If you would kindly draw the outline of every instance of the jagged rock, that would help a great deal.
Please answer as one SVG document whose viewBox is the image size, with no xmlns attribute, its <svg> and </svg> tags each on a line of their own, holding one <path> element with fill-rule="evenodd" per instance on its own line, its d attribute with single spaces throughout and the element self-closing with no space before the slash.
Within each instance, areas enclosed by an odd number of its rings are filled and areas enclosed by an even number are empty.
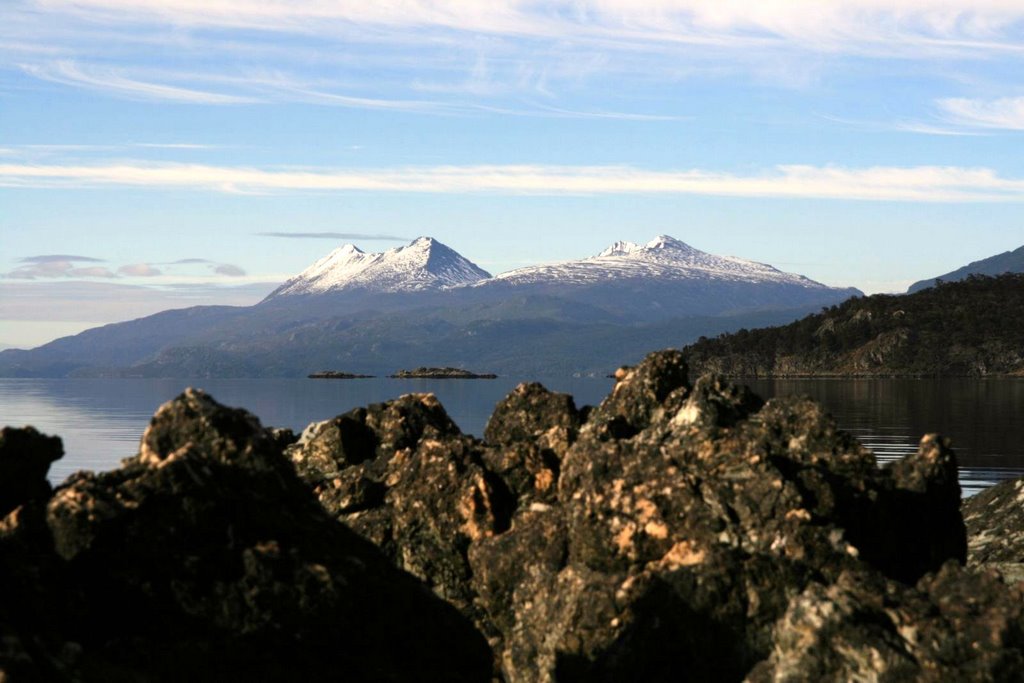
<svg viewBox="0 0 1024 683">
<path fill-rule="evenodd" d="M 563 428 L 572 432 L 580 427 L 582 420 L 571 395 L 551 392 L 538 382 L 520 384 L 496 406 L 485 427 L 484 440 L 491 444 L 505 444 L 517 442 L 532 442 L 553 429 Z"/>
<path fill-rule="evenodd" d="M 817 681 L 842 682 L 854 680 L 889 681 L 1020 681 L 1024 666 L 1021 625 L 1024 620 L 1024 595 L 1017 589 L 1008 590 L 994 575 L 971 574 L 952 561 L 913 588 L 868 572 L 844 572 L 831 586 L 813 582 L 790 605 L 775 629 L 772 657 L 758 665 L 747 679 L 752 683 L 787 681 Z"/>
<path fill-rule="evenodd" d="M 302 478 L 312 487 L 326 511 L 380 547 L 398 566 L 422 579 L 438 594 L 471 616 L 477 617 L 466 552 L 472 542 L 507 530 L 516 502 L 504 481 L 483 465 L 483 444 L 461 433 L 432 394 L 409 394 L 387 403 L 371 405 L 307 428 L 298 442 L 286 450 Z"/>
<path fill-rule="evenodd" d="M 128 677 L 178 659 L 216 674 L 267 677 L 280 671 L 315 678 L 326 655 L 351 679 L 467 680 L 494 674 L 508 683 L 586 681 L 1019 680 L 1024 674 L 1024 598 L 996 576 L 963 570 L 966 548 L 955 457 L 943 438 L 926 436 L 918 452 L 886 469 L 809 399 L 762 400 L 714 375 L 690 383 L 680 353 L 668 350 L 620 371 L 612 395 L 587 414 L 539 385 L 521 385 L 498 406 L 482 441 L 461 433 L 432 395 L 408 395 L 309 426 L 300 437 L 262 429 L 254 419 L 193 392 L 161 409 L 144 438 L 139 456 L 114 473 L 75 476 L 45 505 L 23 505 L 0 526 L 0 657 L 61 673 L 86 671 Z M 388 567 L 383 557 L 416 576 L 473 622 L 479 633 L 405 574 Z M 1016 488 L 985 514 L 997 513 L 1020 493 Z M 36 556 L 28 570 L 8 558 Z M 22 587 L 55 586 L 45 596 Z"/>
<path fill-rule="evenodd" d="M 965 501 L 963 505 L 963 515 L 968 537 L 968 563 L 974 566 L 997 568 L 1009 581 L 1024 581 L 1024 478 L 1004 482 L 988 488 Z"/>
<path fill-rule="evenodd" d="M 538 383 L 524 383 L 519 385 L 497 405 L 485 428 L 484 437 L 489 447 L 483 451 L 483 461 L 488 468 L 498 474 L 519 498 L 520 506 L 532 501 L 548 503 L 555 499 L 561 460 L 577 437 L 585 413 L 577 410 L 573 399 L 570 395 L 551 392 Z"/>
<path fill-rule="evenodd" d="M 428 592 L 418 580 L 398 570 L 376 548 L 325 514 L 280 451 L 280 439 L 245 411 L 223 408 L 202 392 L 190 390 L 158 411 L 144 435 L 139 454 L 111 473 L 75 475 L 55 491 L 45 508 L 45 523 L 53 540 L 48 555 L 21 556 L 21 565 L 37 565 L 50 577 L 44 586 L 26 582 L 33 572 L 12 566 L 7 548 L 0 547 L 4 570 L 2 621 L 13 625 L 43 680 L 336 680 L 488 680 L 492 659 L 484 640 L 461 615 Z"/>
<path fill-rule="evenodd" d="M 959 498 L 954 457 L 941 440 L 926 439 L 920 453 L 893 470 L 880 470 L 872 457 L 809 400 L 773 401 L 763 407 L 755 395 L 710 376 L 690 386 L 679 354 L 664 351 L 624 373 L 610 397 L 596 409 L 563 460 L 556 504 L 531 518 L 518 513 L 509 531 L 475 546 L 470 552 L 478 594 L 493 623 L 504 632 L 502 663 L 509 681 L 675 680 L 683 670 L 691 680 L 738 680 L 772 652 L 773 628 L 793 600 L 815 581 L 830 585 L 846 572 L 861 570 L 911 583 L 949 559 L 964 559 L 964 531 L 956 525 Z M 556 550 L 546 555 L 537 551 L 545 546 Z"/>
<path fill-rule="evenodd" d="M 32 427 L 19 428 L 5 427 L 0 432 L 0 518 L 24 503 L 34 500 L 44 500 L 49 496 L 51 489 L 47 476 L 50 464 L 63 456 L 63 446 L 60 438 L 42 435 Z"/>
</svg>

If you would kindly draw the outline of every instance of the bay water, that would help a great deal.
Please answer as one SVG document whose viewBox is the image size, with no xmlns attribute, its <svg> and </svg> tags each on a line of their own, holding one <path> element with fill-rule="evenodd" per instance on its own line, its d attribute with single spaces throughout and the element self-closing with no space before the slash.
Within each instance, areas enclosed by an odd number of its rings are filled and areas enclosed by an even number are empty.
<svg viewBox="0 0 1024 683">
<path fill-rule="evenodd" d="M 524 378 L 499 378 L 495 380 L 400 380 L 379 378 L 352 380 L 273 379 L 232 380 L 100 379 L 0 379 L 0 425 L 33 425 L 42 432 L 63 437 L 66 456 L 51 467 L 51 479 L 57 483 L 79 469 L 104 470 L 116 467 L 121 459 L 135 454 L 140 437 L 155 409 L 190 385 L 202 388 L 223 404 L 243 407 L 258 416 L 265 425 L 301 430 L 310 422 L 327 419 L 352 408 L 414 392 L 434 392 L 462 431 L 480 436 L 494 405 Z M 806 395 L 821 402 L 836 418 L 840 426 L 858 437 L 884 464 L 915 450 L 922 435 L 936 431 L 951 438 L 961 466 L 961 483 L 967 496 L 1001 480 L 1024 476 L 1024 380 L 1002 379 L 978 380 L 961 379 L 925 380 L 839 379 L 835 380 L 754 380 L 745 382 L 763 397 Z M 538 380 L 553 390 L 574 394 L 578 406 L 597 403 L 611 390 L 613 379 L 550 377 Z"/>
</svg>

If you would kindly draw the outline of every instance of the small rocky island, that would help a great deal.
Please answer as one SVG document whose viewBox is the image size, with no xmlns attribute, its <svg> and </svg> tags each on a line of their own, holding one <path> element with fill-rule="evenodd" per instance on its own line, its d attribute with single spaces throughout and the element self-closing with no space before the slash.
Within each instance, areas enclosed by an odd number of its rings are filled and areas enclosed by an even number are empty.
<svg viewBox="0 0 1024 683">
<path fill-rule="evenodd" d="M 389 376 L 389 378 L 400 379 L 495 379 L 498 375 L 490 373 L 479 374 L 459 368 L 447 367 L 420 367 L 413 370 L 400 370 Z"/>
<path fill-rule="evenodd" d="M 307 377 L 311 379 L 364 379 L 375 378 L 375 375 L 369 375 L 352 373 L 337 371 L 319 371 L 308 375 Z"/>
<path fill-rule="evenodd" d="M 1024 681 L 1024 593 L 999 573 L 1024 561 L 1019 482 L 1000 486 L 969 503 L 965 528 L 955 455 L 941 436 L 924 436 L 918 452 L 885 468 L 816 403 L 800 398 L 764 400 L 714 374 L 692 381 L 681 353 L 665 350 L 621 371 L 609 396 L 593 409 L 535 383 L 520 384 L 496 406 L 481 439 L 461 432 L 433 394 L 410 394 L 309 425 L 301 434 L 265 427 L 254 416 L 192 388 L 159 408 L 144 433 L 137 454 L 112 472 L 75 474 L 54 489 L 46 481 L 48 466 L 63 454 L 61 440 L 24 427 L 0 432 L 0 679 L 7 681 L 245 681 L 587 682 Z"/>
</svg>

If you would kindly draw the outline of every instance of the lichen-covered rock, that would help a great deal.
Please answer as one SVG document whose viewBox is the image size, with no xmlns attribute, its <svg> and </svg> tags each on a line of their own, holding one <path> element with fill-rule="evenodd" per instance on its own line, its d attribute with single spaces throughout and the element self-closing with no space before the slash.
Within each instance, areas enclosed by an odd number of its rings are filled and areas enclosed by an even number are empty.
<svg viewBox="0 0 1024 683">
<path fill-rule="evenodd" d="M 5 427 L 0 432 L 0 519 L 24 503 L 34 500 L 44 500 L 49 496 L 51 489 L 47 476 L 50 464 L 63 456 L 63 446 L 60 438 L 45 436 L 32 427 L 19 428 Z"/>
<path fill-rule="evenodd" d="M 995 485 L 964 501 L 962 512 L 968 535 L 968 561 L 971 566 L 996 568 L 1010 581 L 1024 581 L 1024 479 L 1016 479 Z"/>
<path fill-rule="evenodd" d="M 532 442 L 551 430 L 562 428 L 572 433 L 580 427 L 582 418 L 571 395 L 548 391 L 543 385 L 535 382 L 520 384 L 496 406 L 485 428 L 484 439 L 490 444 L 505 444 L 517 442 Z"/>
<path fill-rule="evenodd" d="M 21 565 L 39 566 L 49 577 L 44 586 L 28 582 L 31 571 L 12 572 L 8 561 L 1 604 L 16 599 L 14 614 L 0 612 L 2 622 L 16 625 L 23 648 L 46 680 L 337 680 L 488 680 L 492 658 L 484 640 L 455 609 L 434 597 L 418 580 L 394 567 L 375 547 L 324 513 L 280 450 L 280 440 L 245 411 L 225 408 L 201 392 L 190 390 L 158 411 L 142 439 L 139 455 L 110 473 L 75 475 L 56 491 L 46 506 L 45 522 L 53 541 L 49 555 L 21 557 Z M 74 662 L 63 654 L 70 647 Z"/>
<path fill-rule="evenodd" d="M 549 503 L 555 499 L 562 458 L 576 439 L 586 413 L 577 410 L 572 396 L 549 391 L 538 383 L 524 383 L 519 385 L 497 405 L 485 429 L 484 435 L 487 447 L 482 451 L 483 462 L 489 469 L 497 474 L 516 495 L 521 506 L 533 502 Z"/>
<path fill-rule="evenodd" d="M 471 571 L 466 554 L 471 543 L 507 530 L 516 502 L 503 479 L 483 465 L 483 444 L 461 433 L 432 394 L 410 394 L 389 402 L 355 410 L 328 421 L 311 425 L 287 452 L 303 480 L 311 486 L 326 511 L 375 544 L 400 567 L 423 580 L 435 592 L 472 617 L 479 618 L 470 581 Z"/>
<path fill-rule="evenodd" d="M 0 602 L 0 667 L 43 666 L 45 671 L 127 678 L 178 659 L 218 675 L 273 677 L 278 671 L 317 679 L 328 652 L 348 678 L 382 680 L 502 678 L 506 683 L 588 681 L 1022 680 L 1024 676 L 1024 598 L 997 576 L 963 569 L 967 546 L 955 457 L 944 439 L 926 435 L 917 453 L 885 469 L 816 404 L 801 398 L 763 402 L 745 388 L 708 375 L 691 384 L 679 353 L 667 350 L 619 372 L 611 395 L 593 411 L 577 411 L 570 398 L 531 384 L 518 386 L 497 408 L 482 441 L 461 433 L 432 395 L 413 394 L 311 425 L 295 443 L 289 433 L 267 431 L 243 411 L 227 410 L 194 392 L 160 409 L 136 459 L 111 474 L 75 476 L 46 503 L 22 506 L 0 524 Z M 1017 557 L 1011 507 L 1022 489 L 1007 487 L 1000 498 L 977 498 L 978 523 L 971 522 L 973 559 Z M 1005 509 L 1007 542 L 999 546 L 983 529 Z M 477 627 L 430 598 L 428 586 Z M 37 557 L 29 569 L 8 558 Z M 54 586 L 45 596 L 23 587 Z"/>
<path fill-rule="evenodd" d="M 950 559 L 963 561 L 964 532 L 958 516 L 959 495 L 954 458 L 942 440 L 926 438 L 919 453 L 893 469 L 878 469 L 872 455 L 840 430 L 814 402 L 795 399 L 763 403 L 744 389 L 709 376 L 690 386 L 678 354 L 664 351 L 623 373 L 610 397 L 595 410 L 562 461 L 557 500 L 540 516 L 516 515 L 510 530 L 471 549 L 470 556 L 482 604 L 504 634 L 503 667 L 509 681 L 676 680 L 684 670 L 689 680 L 738 680 L 772 652 L 774 627 L 796 597 L 816 581 L 829 587 L 847 572 L 865 571 L 875 577 L 912 583 Z M 545 543 L 558 552 L 537 552 Z"/>
<path fill-rule="evenodd" d="M 794 599 L 776 626 L 771 657 L 757 666 L 748 678 L 751 683 L 819 681 L 837 683 L 854 680 L 886 681 L 1019 681 L 1024 670 L 1021 625 L 1024 620 L 1024 595 L 1017 589 L 1008 590 L 994 575 L 971 574 L 954 562 L 948 562 L 937 574 L 925 576 L 915 589 L 869 572 L 845 572 L 830 585 L 813 582 Z"/>
</svg>

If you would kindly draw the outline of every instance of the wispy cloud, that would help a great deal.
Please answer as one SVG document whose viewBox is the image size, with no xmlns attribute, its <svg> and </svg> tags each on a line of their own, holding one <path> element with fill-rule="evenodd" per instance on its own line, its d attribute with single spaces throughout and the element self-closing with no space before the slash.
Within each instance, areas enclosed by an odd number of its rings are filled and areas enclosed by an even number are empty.
<svg viewBox="0 0 1024 683">
<path fill-rule="evenodd" d="M 283 238 L 306 239 L 347 240 L 390 241 L 408 242 L 410 238 L 400 236 L 384 234 L 364 233 L 332 232 L 260 232 L 255 234 L 259 236 Z"/>
<path fill-rule="evenodd" d="M 131 277 L 153 277 L 162 275 L 162 271 L 148 263 L 137 263 L 123 266 L 118 269 L 118 274 Z"/>
<path fill-rule="evenodd" d="M 31 280 L 45 278 L 114 278 L 118 276 L 106 267 L 98 266 L 75 267 L 75 261 L 67 260 L 44 260 L 31 262 L 29 265 L 21 266 L 2 275 L 6 278 Z M 78 259 L 82 260 L 94 261 L 97 259 Z"/>
<path fill-rule="evenodd" d="M 246 275 L 246 271 L 238 266 L 230 264 L 218 264 L 211 267 L 216 274 L 232 277 L 242 277 Z"/>
<path fill-rule="evenodd" d="M 38 255 L 25 257 L 18 259 L 19 262 L 26 263 L 41 264 L 59 262 L 103 262 L 103 259 L 96 258 L 78 255 L 56 254 L 47 254 L 45 255 Z"/>
<path fill-rule="evenodd" d="M 88 88 L 134 99 L 169 101 L 191 104 L 240 104 L 258 102 L 255 98 L 199 90 L 195 89 L 133 79 L 124 75 L 120 70 L 108 68 L 82 67 L 72 61 L 63 60 L 45 64 L 22 64 L 21 69 L 39 79 L 68 85 Z"/>
<path fill-rule="evenodd" d="M 1014 0 L 901 0 L 767 0 L 755 3 L 736 0 L 552 0 L 403 0 L 399 2 L 248 0 L 26 0 L 11 12 L 10 28 L 0 27 L 0 43 L 35 77 L 126 98 L 201 104 L 288 102 L 449 115 L 470 113 L 663 121 L 663 112 L 620 112 L 605 103 L 590 110 L 564 104 L 559 95 L 624 76 L 652 83 L 674 83 L 689 77 L 733 78 L 739 75 L 799 88 L 821 78 L 821 71 L 846 57 L 895 58 L 934 65 L 954 60 L 1024 59 L 1024 5 Z M 17 46 L 56 43 L 61 49 L 44 55 Z M 550 100 L 547 106 L 523 105 L 523 97 Z M 154 63 L 177 68 L 160 74 Z"/>
<path fill-rule="evenodd" d="M 975 0 L 969 5 L 942 0 L 905 0 L 899 3 L 883 0 L 768 0 L 756 3 L 738 1 L 672 0 L 639 3 L 634 0 L 556 0 L 544 3 L 528 0 L 405 0 L 401 2 L 348 2 L 334 1 L 295 3 L 290 0 L 179 0 L 170 4 L 156 0 L 40 0 L 40 5 L 55 10 L 102 17 L 108 21 L 151 21 L 183 26 L 228 27 L 280 32 L 351 34 L 361 27 L 364 40 L 385 40 L 395 37 L 387 31 L 400 31 L 424 41 L 437 39 L 428 31 L 467 32 L 506 36 L 546 37 L 569 41 L 686 43 L 704 45 L 736 44 L 737 49 L 783 41 L 816 51 L 852 50 L 890 53 L 908 47 L 919 50 L 969 50 L 992 49 L 1020 51 L 1024 48 L 1004 36 L 1024 15 L 1024 7 L 1013 0 Z"/>
<path fill-rule="evenodd" d="M 1003 177 L 993 169 L 937 166 L 847 168 L 838 166 L 778 165 L 750 175 L 704 169 L 658 170 L 624 166 L 577 166 L 499 165 L 409 167 L 382 169 L 261 168 L 186 164 L 122 163 L 99 165 L 54 165 L 0 164 L 0 187 L 141 187 L 222 192 L 380 192 L 451 194 L 489 193 L 535 195 L 644 194 L 924 202 L 1024 202 L 1024 179 Z"/>
<path fill-rule="evenodd" d="M 1024 97 L 1006 97 L 990 100 L 959 98 L 950 98 L 938 100 L 938 105 L 949 121 L 960 125 L 994 129 L 1015 130 L 1024 130 Z"/>
</svg>

